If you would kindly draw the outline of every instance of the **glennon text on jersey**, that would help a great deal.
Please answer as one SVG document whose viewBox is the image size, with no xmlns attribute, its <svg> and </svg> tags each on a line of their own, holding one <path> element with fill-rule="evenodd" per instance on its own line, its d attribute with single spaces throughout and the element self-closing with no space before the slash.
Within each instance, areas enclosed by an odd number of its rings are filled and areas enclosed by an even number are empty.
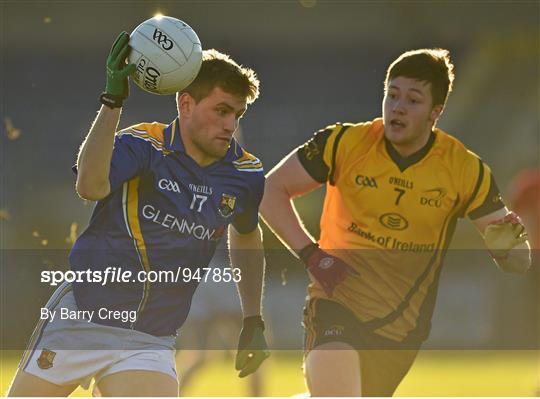
<svg viewBox="0 0 540 399">
<path fill-rule="evenodd" d="M 164 213 L 160 210 L 151 205 L 148 204 L 143 206 L 142 211 L 143 217 L 170 230 L 174 230 L 184 235 L 188 234 L 200 240 L 213 240 L 215 231 L 215 229 L 210 229 L 203 225 L 193 222 L 189 223 L 186 219 L 177 217 L 168 213 Z"/>
</svg>

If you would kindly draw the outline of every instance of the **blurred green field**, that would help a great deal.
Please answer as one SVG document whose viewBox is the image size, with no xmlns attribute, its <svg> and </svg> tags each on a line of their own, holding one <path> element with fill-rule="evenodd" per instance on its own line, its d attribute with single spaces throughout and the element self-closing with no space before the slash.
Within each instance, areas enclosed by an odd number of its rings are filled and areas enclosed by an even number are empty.
<svg viewBox="0 0 540 399">
<path fill-rule="evenodd" d="M 447 351 L 422 351 L 412 369 L 398 389 L 396 396 L 540 396 L 540 351 Z M 237 378 L 233 366 L 233 359 L 222 354 L 216 354 L 210 363 L 202 368 L 182 394 L 184 396 L 241 396 L 250 395 L 246 381 Z M 301 367 L 301 353 L 297 351 L 276 351 L 262 368 L 263 396 L 290 396 L 305 392 Z M 4 351 L 0 364 L 0 390 L 4 394 L 12 378 L 18 363 L 19 351 Z M 90 392 L 78 389 L 73 396 L 89 396 Z M 182 364 L 178 364 L 178 369 L 182 371 Z"/>
</svg>

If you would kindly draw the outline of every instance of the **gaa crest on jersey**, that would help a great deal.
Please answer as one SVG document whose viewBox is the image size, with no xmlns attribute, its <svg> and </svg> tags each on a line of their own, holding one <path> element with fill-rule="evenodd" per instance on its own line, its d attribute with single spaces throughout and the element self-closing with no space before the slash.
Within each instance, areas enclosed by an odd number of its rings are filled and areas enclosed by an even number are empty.
<svg viewBox="0 0 540 399">
<path fill-rule="evenodd" d="M 222 194 L 219 207 L 218 210 L 221 216 L 225 217 L 226 218 L 230 216 L 234 213 L 234 209 L 236 200 L 236 197 L 226 194 Z"/>
<path fill-rule="evenodd" d="M 40 369 L 48 369 L 52 367 L 53 367 L 53 362 L 56 355 L 56 352 L 44 348 L 41 353 L 38 359 L 37 358 L 37 363 Z"/>
</svg>

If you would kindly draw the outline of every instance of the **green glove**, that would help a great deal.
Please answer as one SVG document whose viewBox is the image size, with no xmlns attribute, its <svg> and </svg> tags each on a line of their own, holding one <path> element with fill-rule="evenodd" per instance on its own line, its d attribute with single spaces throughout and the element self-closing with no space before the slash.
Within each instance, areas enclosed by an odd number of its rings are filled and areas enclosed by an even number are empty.
<svg viewBox="0 0 540 399">
<path fill-rule="evenodd" d="M 264 337 L 264 323 L 261 316 L 252 316 L 244 319 L 242 328 L 239 339 L 235 368 L 240 371 L 238 376 L 242 378 L 256 371 L 260 365 L 269 355 L 266 341 Z"/>
<path fill-rule="evenodd" d="M 122 32 L 117 38 L 110 51 L 107 61 L 107 77 L 104 95 L 116 101 L 114 105 L 121 106 L 123 101 L 128 97 L 129 91 L 128 76 L 136 70 L 136 66 L 133 64 L 125 64 L 130 50 L 129 43 L 130 38 L 128 32 Z"/>
</svg>

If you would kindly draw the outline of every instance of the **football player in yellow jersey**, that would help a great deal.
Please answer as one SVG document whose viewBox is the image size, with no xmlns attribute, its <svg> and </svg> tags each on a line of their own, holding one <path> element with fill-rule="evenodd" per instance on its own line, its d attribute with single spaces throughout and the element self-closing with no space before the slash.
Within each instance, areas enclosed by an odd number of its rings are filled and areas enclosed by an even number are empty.
<svg viewBox="0 0 540 399">
<path fill-rule="evenodd" d="M 460 142 L 435 126 L 443 111 L 454 77 L 448 51 L 440 49 L 423 49 L 404 53 L 389 66 L 386 76 L 382 118 L 356 124 L 337 124 L 318 131 L 312 139 L 289 154 L 268 175 L 261 211 L 265 220 L 282 241 L 302 259 L 310 273 L 309 299 L 304 313 L 305 341 L 305 375 L 308 388 L 312 396 L 391 396 L 411 366 L 421 344 L 428 337 L 442 262 L 458 218 L 469 217 L 483 236 L 487 247 L 500 267 L 505 271 L 523 273 L 530 267 L 530 252 L 526 234 L 519 217 L 505 207 L 488 166 Z M 325 183 L 327 190 L 321 220 L 321 236 L 318 243 L 302 225 L 291 200 L 321 186 Z"/>
</svg>

